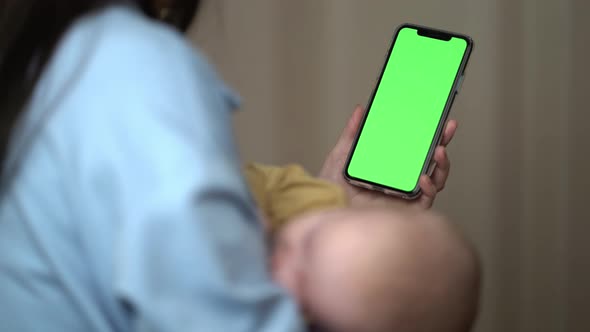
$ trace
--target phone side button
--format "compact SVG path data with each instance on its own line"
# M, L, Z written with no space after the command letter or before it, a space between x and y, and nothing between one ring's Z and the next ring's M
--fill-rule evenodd
M452 109L453 106L457 95L458 95L458 92L455 92L450 102L449 110ZM442 135L441 138L439 139L442 139Z
M457 83L456 93L459 94L460 90L461 90L464 79L465 76L463 74L459 79L458 85Z

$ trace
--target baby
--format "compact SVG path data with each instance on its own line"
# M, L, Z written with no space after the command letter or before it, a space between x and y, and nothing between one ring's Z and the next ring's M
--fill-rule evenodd
M479 265L474 250L445 219L435 214L407 209L369 208L347 208L345 196L337 186L310 177L299 167L276 168L257 165L247 165L246 176L255 197L261 208L274 241L271 257L271 267L274 280L292 294L315 330L342 332L387 332L391 331L412 332L468 332L476 315L479 289Z

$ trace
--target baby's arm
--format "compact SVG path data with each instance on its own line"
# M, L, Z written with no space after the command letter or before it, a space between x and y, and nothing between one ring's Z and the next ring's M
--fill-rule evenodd
M311 176L299 165L290 165L282 167L269 166L251 163L246 166L245 171L250 188L261 211L261 216L268 231L273 231L285 224L291 219L297 216L313 211L346 206L346 199L344 191L338 186L329 182Z

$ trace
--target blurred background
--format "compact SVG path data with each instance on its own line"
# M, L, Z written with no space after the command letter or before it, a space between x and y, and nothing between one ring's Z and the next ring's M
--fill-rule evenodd
M313 172L318 171L356 104L365 104L373 88L394 30L400 23L411 22L468 34L474 38L476 45L462 90L451 114L461 125L449 151L453 166L447 188L439 197L436 208L446 213L462 226L481 252L485 270L485 283L481 314L476 332L508 331L536 332L590 331L590 211L590 109L588 103L590 92L590 2L582 0L355 0L208 0L189 36L206 52L225 78L244 98L243 110L236 118L238 140L245 159L275 164L299 162Z

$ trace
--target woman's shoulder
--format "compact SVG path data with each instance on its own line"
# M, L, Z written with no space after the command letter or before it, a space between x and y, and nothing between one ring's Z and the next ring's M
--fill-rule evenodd
M123 133L128 142L141 141L145 135L157 140L157 136L171 135L172 131L183 131L187 124L220 128L225 125L231 109L237 107L237 99L223 83L214 70L181 34L162 24L151 20L132 8L112 7L91 14L76 22L63 37L46 67L15 130L11 143L10 167L15 170L21 159L27 156L31 148L44 146L38 142L53 142L54 149L78 156L93 151L92 158L101 158L97 151L116 151L105 147L108 143L114 146L124 140L119 137L118 143L109 143L108 137ZM196 136L200 130L190 130L189 135ZM54 153L55 157L62 154Z
M112 75L123 74L133 70L144 70L148 68L153 72L163 67L170 69L181 66L190 68L201 74L214 75L213 70L205 58L180 32L165 24L147 17L132 7L120 6L112 6L96 12L76 22L64 39L61 49L79 51L78 56L84 57L90 63L96 66L111 66L119 70L118 72L112 71Z
M86 109L83 113L88 117L88 105L101 105L102 109L120 109L126 103L146 104L150 102L161 102L164 98L177 100L183 93L185 98L193 98L198 95L203 98L219 95L224 95L236 105L238 100L222 81L216 71L191 43L178 31L143 15L137 9L121 6L113 6L94 13L76 22L63 38L38 85L35 99L45 105L40 106L46 110L45 104L58 101L60 110L69 104L74 107L65 107L79 113Z
M26 112L22 118L17 137L32 135L34 131L41 128L43 133L52 132L70 142L100 141L105 132L117 130L121 132L144 129L139 123L155 123L157 119L176 119L180 122L196 116L213 117L225 114L221 111L237 106L237 98L226 87L213 68L181 34L165 25L148 18L133 8L121 7L110 7L87 16L75 23L61 40L36 87Z

